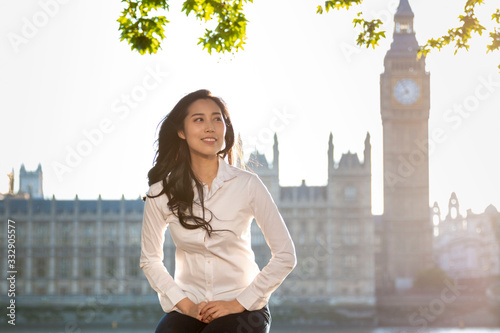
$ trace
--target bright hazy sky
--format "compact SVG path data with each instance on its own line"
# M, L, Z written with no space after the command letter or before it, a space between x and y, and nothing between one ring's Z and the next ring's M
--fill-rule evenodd
M100 193L104 199L135 198L147 191L147 173L152 165L158 123L184 94L202 88L207 88L227 102L235 128L242 135L246 157L256 148L272 161L272 139L269 133L277 131L280 151L280 183L284 186L300 185L302 178L309 185L325 185L327 180L327 153L329 132L333 133L336 161L349 150L363 157L363 143L367 132L371 133L373 214L381 214L383 209L382 142L379 80L383 69L383 58L392 41L393 17L398 1L367 1L362 7L316 15L316 7L321 1L290 0L256 1L246 5L248 38L246 48L233 56L209 55L196 44L204 29L204 25L180 12L182 1L171 1L165 40L158 54L141 56L119 39L117 19L124 5L120 1L76 0L0 1L0 84L1 134L0 192L6 192L8 187L7 173L14 167L17 192L19 169L23 162L29 171L42 164L45 198L72 199L77 193L81 199L96 199ZM445 214L451 192L457 192L462 214L469 208L479 214L491 203L500 209L500 159L499 155L500 95L499 52L486 54L487 39L476 37L470 50L453 57L453 50L434 51L427 57L427 68L431 76L431 104L429 132L438 129L444 131L446 140L436 144L430 155L430 206L436 200ZM437 37L455 25L466 0L440 1L414 0L410 2L415 15L415 27L420 44L432 37ZM381 17L388 37L375 50L355 46L356 33L351 22L358 11L363 11L368 18ZM491 26L490 16L495 2L490 0L477 14L486 26ZM26 39L16 46L10 41L14 35ZM69 168L62 174L56 171L55 165L65 165ZM86 153L76 158L72 152L79 150ZM94 133L92 144L84 133ZM38 24L30 31L29 24Z

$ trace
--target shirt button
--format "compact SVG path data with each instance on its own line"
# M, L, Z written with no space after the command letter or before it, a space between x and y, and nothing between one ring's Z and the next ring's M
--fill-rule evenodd
M206 283L210 285L212 283L210 281L206 281L208 282Z
M207 260L207 263L210 264L212 262L209 260Z

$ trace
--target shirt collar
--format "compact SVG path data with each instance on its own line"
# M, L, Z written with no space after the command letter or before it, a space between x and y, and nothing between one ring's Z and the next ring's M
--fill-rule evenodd
M236 171L233 166L229 165L221 156L218 156L218 171L216 177L213 179L208 193L204 189L204 199L207 200L227 181L237 176ZM195 186L195 182L196 181L192 180L193 189ZM194 195L197 197L197 194Z
M232 166L227 163L221 156L218 156L218 162L219 160L218 167L218 171L216 176L212 182L212 186L214 183L214 181L221 182L223 182L231 179L235 177L236 177L236 173Z

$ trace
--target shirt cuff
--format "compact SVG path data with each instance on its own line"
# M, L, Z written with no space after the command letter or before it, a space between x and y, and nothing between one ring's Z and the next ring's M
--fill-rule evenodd
M259 310L263 308L268 302L269 299L260 297L251 290L250 286L249 286L239 294L236 298L237 300L246 310L251 311Z
M176 305L183 299L187 297L187 296L181 288L177 286L175 286L167 291L165 294L159 294L158 293L161 306L164 312L168 313L177 309ZM179 310L179 312L183 312L180 309Z

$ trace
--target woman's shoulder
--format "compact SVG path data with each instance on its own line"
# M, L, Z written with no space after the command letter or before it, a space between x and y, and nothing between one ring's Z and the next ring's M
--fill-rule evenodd
M163 180L159 180L161 181L156 182L151 185L150 185L149 189L147 193L149 195L155 196L159 194L163 189Z
M156 203L155 204L161 211L165 219L166 219L171 215L171 211L168 207L168 201L167 196L164 192L162 195L158 195L162 192L163 188L163 181L161 180L157 182L156 182L151 185L150 186L147 195L153 197L147 197L146 200L153 200L151 201Z

